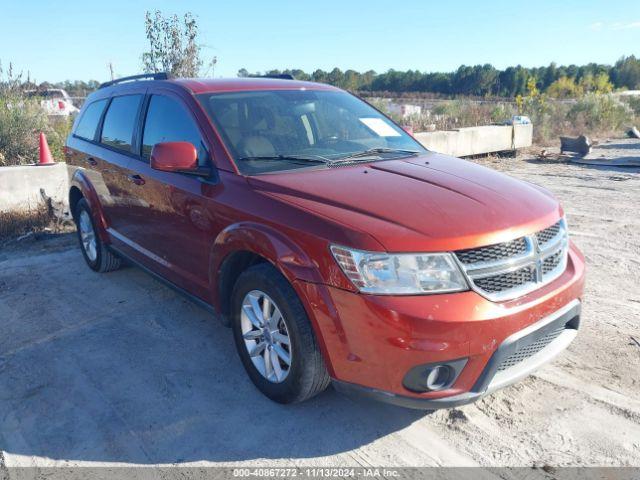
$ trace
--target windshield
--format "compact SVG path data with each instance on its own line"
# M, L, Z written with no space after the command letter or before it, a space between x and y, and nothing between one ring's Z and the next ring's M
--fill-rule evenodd
M335 165L343 161L368 161L405 157L426 151L423 147L403 130L368 104L349 94L341 91L284 90L278 91L252 91L198 95L199 99L223 138L240 171L249 175L318 166Z

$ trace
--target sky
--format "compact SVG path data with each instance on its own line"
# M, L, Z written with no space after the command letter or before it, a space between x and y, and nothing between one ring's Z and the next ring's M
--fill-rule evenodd
M462 64L471 65L489 63L499 68L520 64L528 67L546 65L553 61L559 64L613 63L623 55L640 55L640 0L576 1L531 0L527 1L455 0L352 1L325 0L318 2L266 0L218 1L115 0L96 2L87 1L0 0L0 61L5 68L8 63L37 81L88 80L108 80L108 63L112 62L117 76L141 73L141 54L147 49L144 25L144 11L159 9L165 14L192 12L198 21L202 56L207 64L215 56L218 60L214 71L204 66L206 76L233 77L241 67L253 72L279 68L300 68L309 72L318 68L384 72L388 70L452 71Z

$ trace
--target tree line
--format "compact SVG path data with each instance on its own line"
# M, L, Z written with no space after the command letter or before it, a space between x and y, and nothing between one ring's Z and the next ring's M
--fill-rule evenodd
M632 55L618 60L613 66L593 63L581 66L574 65L559 66L554 63L544 67L528 68L519 65L500 70L489 64L472 66L463 65L453 72L436 72L428 73L415 70L402 71L390 70L384 73L377 73L372 70L360 72L351 69L344 71L338 68L328 71L318 69L310 74L299 69L269 70L263 75L277 75L288 74L297 79L331 84L344 89L361 92L392 92L397 93L426 92L448 96L463 95L485 97L489 96L506 97L514 97L527 94L533 81L538 90L559 98L578 96L583 93L595 92L604 93L617 89L640 89L640 60ZM259 76L261 73L251 73L244 68L238 71L238 77Z
M577 97L584 93L594 92L606 93L615 89L640 89L640 60L633 55L619 59L613 66L593 63L582 66L557 66L554 62L547 66L532 68L517 66L499 70L490 65L460 66L456 71L445 73L441 72L425 73L415 70L402 71L390 70L384 73L377 73L372 70L360 72L351 69L343 71L338 68L328 71L318 69L310 74L299 69L269 70L263 75L292 75L295 79L327 83L354 92L389 92L398 94L411 93L426 93L447 96L514 97L527 95L533 84L540 91L557 98ZM23 88L63 88L73 97L84 97L98 88L99 82L93 80L85 81L77 80L52 83L48 82L37 84L28 79L23 82ZM256 76L261 75L242 69L237 72L239 77Z

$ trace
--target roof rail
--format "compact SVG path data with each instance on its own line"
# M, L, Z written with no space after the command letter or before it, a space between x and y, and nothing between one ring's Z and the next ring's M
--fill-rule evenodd
M255 78L263 78L280 79L291 80L295 80L295 78L293 75L284 73L286 74L275 74L257 75L252 77Z
M130 76L124 77L119 78L111 81L105 82L99 85L99 89L111 86L117 84L131 81L144 80L150 79L153 80L166 80L172 78L170 74L166 72L160 72L158 73L149 73Z

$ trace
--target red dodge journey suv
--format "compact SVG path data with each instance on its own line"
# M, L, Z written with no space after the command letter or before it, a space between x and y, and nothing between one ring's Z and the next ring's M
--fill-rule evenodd
M354 392L406 407L433 409L468 403L527 375L567 347L577 334L584 280L584 258L570 240L562 208L547 190L469 162L430 152L378 110L350 94L331 86L285 79L255 78L220 80L172 79L164 74L133 76L104 84L87 99L67 141L67 161L73 168L69 197L83 255L89 267L98 272L114 270L127 258L216 314L232 329L239 356L251 380L263 394L280 403L301 402L324 390L331 381L338 390Z

